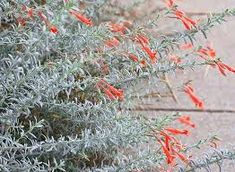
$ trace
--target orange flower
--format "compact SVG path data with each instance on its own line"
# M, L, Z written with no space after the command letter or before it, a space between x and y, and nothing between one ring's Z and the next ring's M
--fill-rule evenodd
M119 41L118 39L114 37L115 38L110 39L105 41L105 45L106 45L111 48L114 47L118 46L120 42Z
M146 67L147 65L146 60L142 59L140 62L140 64L143 66L141 67Z
M174 1L176 0L166 0L166 3L167 7L171 8L172 7L174 6Z
M26 24L26 20L21 16L19 16L16 20L18 24L22 25L20 26L25 26Z
M188 158L184 155L181 153L178 152L183 149L183 145L174 137L169 135L166 133L162 131L161 130L160 135L164 137L164 142L158 139L158 142L161 144L162 148L163 151L167 158L167 162L168 164L173 162L172 157L175 158L175 153L182 161L187 162L188 162ZM187 133L183 130L181 130L169 128L168 130L178 133Z
M142 48L148 55L152 63L156 63L157 60L156 55L157 52L155 51L153 51L149 48L151 47L145 46L142 47Z
M33 18L33 10L34 9L30 8L28 10L28 16L29 18Z
M197 52L199 53L200 57L202 57L204 59L211 58L215 58L216 54L216 51L210 46L205 47L207 48L200 48Z
M76 18L78 19L76 20L78 20L86 25L91 26L93 25L93 21L92 23L91 19L87 18L81 14L79 12L72 9L68 11L70 12L69 13Z
M137 56L133 54L130 53L129 56L129 58L133 60L134 62L138 62L139 61Z
M163 131L162 130L159 134L165 138L165 144L168 150L170 151L171 149L170 141L173 141L174 143L173 137Z
M235 73L235 68L227 65L228 64L222 63L223 66L229 71Z
M172 154L170 152L167 148L165 144L160 140L158 138L158 142L161 144L162 150L165 155L167 159L167 163L170 164L174 163L175 156Z
M55 34L58 34L58 30L56 26L52 25L48 20L46 16L40 11L39 10L38 14L41 19L42 20L43 20L48 27L50 31L51 32Z
M113 32L118 32L122 34L126 34L125 33L127 29L124 25L123 23L119 24L111 23L109 23L110 30Z
M170 143L171 138L170 137L169 135L165 135L165 143L166 147L170 152L172 149Z
M166 128L165 130L169 132L174 135L189 135L189 131L185 129L186 130L182 130L173 128Z
M193 29L192 28L192 27L196 27L197 22L190 18L186 16L184 12L180 10L176 9L174 11L174 15L175 15L177 19L181 20L181 21L186 29L189 30Z
M102 79L97 83L96 87L97 85L97 88L101 89L106 95L106 96L112 100L116 99L121 100L123 100L124 97L123 90L119 89L116 88L111 85Z
M55 33L53 34L58 34L58 30L57 27L56 27L53 25L51 25L50 28L50 32Z
M183 50L187 50L193 48L193 44L191 43L187 43L180 45L180 49Z
M189 136L189 131L185 129L181 130L182 129L171 128L167 128L161 131L157 131L153 130L153 135L157 140L157 142L159 142L163 153L166 157L166 160L168 164L172 167L175 165L175 159L178 158L182 161L186 163L190 162L189 161L188 157L179 151L185 150L185 146L181 144L182 143L178 140L177 140L176 136L181 135ZM181 117L177 119L184 124L189 125L193 127L195 127L195 126L191 121L189 116L181 116ZM192 88L188 88L192 91L194 90Z
M219 70L222 75L226 76L225 69L226 69L221 62L218 62L216 63Z
M112 92L107 89L107 88L103 88L103 90L107 97L111 100L115 100L116 99L115 96L111 93Z
M29 18L33 18L33 9L26 6L27 5L22 5L22 11L27 12L27 14Z
M226 76L225 70L227 70L233 73L235 73L235 68L232 67L227 65L227 64L224 63L220 61L216 62L216 64L219 70L222 75Z
M171 136L164 131L161 131L159 134L165 138L165 143L168 149L168 151L169 149L170 151L173 144L176 148L177 146L177 149L181 150L185 147L180 143L180 141L175 138L176 137ZM169 142L173 143L171 144L171 146Z
M191 121L190 117L188 116L182 116L177 119L179 122L188 126L190 126L194 128L195 128L195 124L192 122Z
M157 52L156 51L152 51L150 47L149 46L149 40L146 36L138 34L135 38L135 40L139 43L140 43L142 50L144 50L147 54L149 57L152 63L156 63L157 59L156 56Z
M172 128L167 128L157 134L161 135L159 136L155 134L153 135L158 139L156 140L160 143L163 153L165 154L167 163L171 165L174 165L175 161L173 160L177 157L182 161L186 163L188 163L188 157L181 153L179 152L185 149L185 147L173 136L172 135L187 135L186 136L190 133L189 132L188 130L183 130ZM171 135L170 135L168 134L173 134Z
M177 154L177 155L183 162L188 163L188 161L189 161L187 157L181 153L180 153L173 148L172 147L172 151L176 154Z
M177 64L181 63L181 58L175 55L170 55L169 57L170 61L175 62L173 63Z
M46 16L40 11L38 13L39 17L46 23L46 26L49 22Z
M194 92L193 88L189 85L185 85L184 90L185 93L190 97L192 101L196 106L197 107L200 109L203 109L204 107L204 102L199 99L194 93Z
M114 88L113 86L109 85L107 85L108 89L116 96L114 97L117 97L121 99L123 99L123 90Z
M145 45L149 45L149 39L145 36L142 34L138 34L137 36L136 34L135 40L139 43L144 47Z

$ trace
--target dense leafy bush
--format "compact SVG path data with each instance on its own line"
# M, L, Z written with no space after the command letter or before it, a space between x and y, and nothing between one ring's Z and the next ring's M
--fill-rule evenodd
M235 10L227 10L223 13L211 15L204 19L197 21L188 17L171 1L167 1L167 7L153 14L156 18L142 25L140 21L132 16L130 11L142 2L134 3L127 6L119 6L117 2L101 0L93 1L62 0L54 1L37 0L33 1L21 1L1 0L0 5L1 14L0 37L0 133L0 171L119 171L158 170L163 168L165 161L172 169L175 164L175 160L188 164L186 170L205 166L205 163L193 163L187 156L187 149L175 138L179 135L188 135L188 129L182 130L170 127L172 121L177 121L192 128L195 126L187 116L174 115L155 119L149 119L132 111L138 98L151 91L152 85L158 85L165 73L171 71L182 70L200 65L210 65L218 68L223 75L226 69L234 73L233 68L223 63L215 57L214 51L211 47L203 48L197 45L195 38L196 34L204 33L216 24L222 22L226 16L235 15ZM174 16L187 30L168 35L154 36L151 32L158 20ZM195 94L190 83L183 88L198 108L203 108L203 103ZM219 157L231 158L235 155L222 152ZM181 52L181 57L169 55L173 52ZM203 58L199 60L194 60L199 54ZM124 16L129 12L128 21Z

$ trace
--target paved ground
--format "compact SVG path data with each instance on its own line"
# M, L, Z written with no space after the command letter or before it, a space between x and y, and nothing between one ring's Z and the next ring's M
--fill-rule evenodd
M205 100L205 105L206 109L226 109L235 110L235 74L230 74L226 77L221 76L216 69L210 69L205 77L205 69L199 69L201 70L190 71L183 73L178 73L177 75L170 78L175 91L179 100L180 104L176 104L172 99L163 99L163 101L159 102L153 99L150 100L146 103L152 104L151 107L162 108L174 107L179 108L195 108L184 94L184 93L177 91L182 83L190 79L193 79L193 84L199 96ZM194 130L190 139L186 139L186 142L190 143L202 138L205 138L209 135L217 134L222 140L220 147L235 147L235 113L208 113L204 112L196 113L188 112L192 117L198 127ZM213 29L211 31L208 35L208 40L213 42L214 47L217 51L218 56L222 58L225 63L235 67L235 17L230 17L228 22ZM180 7L189 12L219 12L226 8L235 8L235 0L199 0L193 1L185 0L181 0ZM229 163L223 169L224 172L234 172L235 170L234 166ZM149 111L148 115L154 116L159 115L159 112ZM152 2L148 4L153 8ZM164 114L168 112L160 112Z

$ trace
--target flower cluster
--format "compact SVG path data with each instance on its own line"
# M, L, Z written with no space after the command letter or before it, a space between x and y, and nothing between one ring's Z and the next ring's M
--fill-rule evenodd
M49 28L50 32L55 33L53 34L58 34L58 32L59 32L57 27L52 24L47 18L44 13L40 10L35 10L37 9L27 7L26 5L22 5L22 11L25 15L26 13L26 17L24 17L21 15L17 18L17 22L22 26L25 26L26 25L26 21L31 20L33 20L35 16L38 16L44 23L45 21L46 26Z
M152 131L152 136L154 136L157 140L157 141L161 146L161 148L166 158L167 163L172 167L176 165L176 158L178 158L182 161L187 164L189 160L189 158L181 152L183 152L185 148L185 146L175 137L178 136L188 136L190 133L188 129L183 129L171 128L167 127L169 128L164 128L164 129L159 131L153 130ZM186 126L188 126L194 128L195 128L195 124L192 122L190 117L186 115L183 115L177 119L177 121Z
M88 18L83 15L77 11L72 9L70 10L69 11L69 15L70 13L72 17L73 16L79 21L88 26L92 26L93 25L93 21L92 23L91 19Z
M181 21L186 29L189 30L190 30L195 27L196 27L196 26L198 22L187 16L183 10L179 10L177 6L176 6L174 1L176 0L167 0L166 2L166 6L171 9L172 9L173 15L174 13L174 18L175 18Z
M116 88L111 85L102 79L96 84L96 87L104 92L107 97L111 100L115 100L115 99L119 100L123 100L124 97L123 90L119 89Z
M214 63L210 63L208 64L214 68L217 66L217 67L219 71L222 75L226 76L225 70L226 72L226 70L230 72L235 73L235 68L228 65L224 63L220 60L216 60L216 52L214 48L213 49L211 45L209 46L208 46L204 48L200 48L198 51L199 56L205 60L207 61L211 61Z

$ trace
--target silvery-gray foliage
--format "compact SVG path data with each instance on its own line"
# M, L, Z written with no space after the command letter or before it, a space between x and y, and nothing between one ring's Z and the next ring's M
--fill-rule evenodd
M153 41L153 48L157 48L161 57L158 64L148 69L144 70L122 55L119 50L110 49L100 55L96 50L105 40L114 36L104 25L98 23L102 18L102 8L110 2L102 0L88 1L89 6L84 12L97 22L94 27L87 27L68 16L68 10L71 6L79 5L76 0L71 0L68 6L64 1L48 1L46 5L40 5L41 0L29 1L17 0L19 1L4 0L0 1L0 17L1 21L0 30L0 167L1 171L89 171L126 171L139 168L148 168L160 163L164 158L149 147L143 150L137 146L148 142L146 134L149 130L145 123L145 118L137 117L125 110L131 106L131 94L127 94L125 102L111 101L104 96L94 85L103 78L98 61L103 59L110 67L110 72L104 76L109 82L118 87L122 87L128 93L137 83L154 76L157 82L158 74L176 69L175 65L165 62L164 57L169 48L180 40L193 39L196 33L207 30L217 22L221 22L226 15L234 15L234 11L227 11L220 15L214 15L197 29L183 33L179 33ZM48 18L59 30L59 35L52 34L38 16L32 20L28 20L25 27L17 25L16 20L22 13L23 4L44 12ZM135 52L136 47L129 44L122 47ZM180 67L185 68L196 64L191 61ZM136 154L127 153L134 147L138 150ZM159 119L153 119L152 125L157 125ZM131 29L127 33L131 35Z

